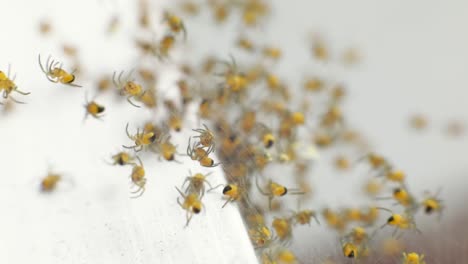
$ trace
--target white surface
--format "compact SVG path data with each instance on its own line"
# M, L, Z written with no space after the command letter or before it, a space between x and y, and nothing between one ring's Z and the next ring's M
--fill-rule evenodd
M133 1L25 1L3 1L0 24L4 25L0 57L0 68L6 71L8 63L12 63L12 71L17 74L16 81L22 91L31 91L30 96L15 95L17 99L25 101L27 105L18 105L11 115L0 117L0 153L2 181L0 188L0 206L2 213L0 220L0 263L256 263L255 256L240 216L235 206L229 205L221 209L223 202L219 191L207 194L203 200L206 211L193 217L189 227L185 228L185 213L176 202L177 193L174 186L180 186L191 168L192 172L204 171L197 164L185 158L180 158L184 165L160 161L154 155L143 158L148 181L145 194L137 199L130 199L129 184L130 167L111 167L102 161L121 149L121 145L130 143L125 134L125 123L130 122L131 132L152 114L145 109L137 109L125 103L115 103L112 96L99 96L96 100L107 107L104 123L90 118L83 124L85 90L91 91L92 81L85 79L75 80L85 88L77 89L48 82L37 65L37 54L41 53L45 59L49 53L63 61L59 45L64 41L78 46L87 76L96 77L103 73L111 74L115 70L129 70L134 64L132 27L135 23ZM39 180L47 174L48 164L74 182L74 186L64 181L53 194L39 194ZM127 23L116 36L103 35L109 19L116 11ZM51 38L41 38L37 32L38 21L45 16L50 16L54 29ZM159 72L161 89L171 89L176 76L171 69ZM173 137L183 154L191 127L187 127L181 134ZM210 180L214 186L225 181L220 169L216 168ZM90 98L95 94L88 92Z

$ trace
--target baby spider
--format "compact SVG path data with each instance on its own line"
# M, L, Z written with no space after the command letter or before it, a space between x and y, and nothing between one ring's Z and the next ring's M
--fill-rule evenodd
M51 33L53 28L49 19L43 18L39 23L39 33L43 34L41 35L46 35Z
M377 177L378 176L385 175L391 168L391 166L387 160L382 156L378 154L371 152L366 154L366 155L359 159L359 161L366 160L369 165L374 172L376 172Z
M157 145L155 151L161 155L166 161L174 161L178 163L182 163L180 161L176 160L175 155L176 157L177 151L177 146L170 142L170 136L168 136L164 139L160 140Z
M68 182L71 186L74 183L72 179L61 174L60 173L52 172L50 168L46 176L41 179L40 184L40 191L44 193L50 193L54 191L61 182Z
M255 127L256 122L257 124L257 112L252 110L247 110L243 112L241 118L238 123L243 132L248 133L250 133Z
M194 129L192 130L201 134L193 137L199 139L199 141L198 145L202 145L204 147L208 147L208 148L207 152L211 152L214 151L215 145L215 138L213 133L207 126L203 124L203 127L204 125L205 129Z
M188 81L184 79L177 81L177 85L182 98L183 107L184 106L193 101L195 92L195 87L193 87L186 82Z
M395 188L393 192L393 198L400 204L405 207L408 211L412 211L416 209L417 207L416 201L415 199L406 189L402 188Z
M397 235L397 232L402 229L414 230L418 232L418 233L422 233L416 226L416 224L412 216L408 214L398 214L392 213L392 214L387 220L385 224L380 227L383 228L388 225L396 227L392 235L394 238L396 234L396 238L400 238L403 234L404 233Z
M137 198L141 196L142 196L145 191L146 178L145 177L145 170L143 166L143 164L141 160L137 155L136 158L138 159L139 165L135 164L133 165L132 172L130 177L132 183L138 188L130 193L135 194L135 196L130 197L133 198Z
M307 224L310 226L311 217L312 219L313 217L315 221L319 226L320 224L320 223L316 214L317 213L311 210L300 210L302 211L293 212L293 214L291 218L293 219L293 224L298 224L303 225Z
M18 101L10 95L12 92L16 92L23 95L27 95L31 93L29 92L24 92L20 91L14 81L16 77L17 76L12 76L14 77L10 78L10 66L9 64L7 74L3 73L5 72L0 71L0 91L1 93L3 89L3 93L2 95L4 99L8 99L9 98L13 101L17 103L23 104L25 102Z
M360 244L349 241L345 238L342 238L341 241L343 255L348 258L353 259L363 258L364 257L369 256L369 248L367 244Z
M272 226L275 231L276 234L281 242L285 242L287 243L291 241L292 235L292 228L291 219L285 218L276 218L276 216L272 222Z
M215 161L211 158L207 156L204 156L203 158L199 160L199 164L203 167L215 167L219 165L220 164L221 164L220 162L216 163L213 162Z
M250 53L253 53L256 49L256 48L252 41L246 37L244 36L239 36L237 40L236 41L236 45L238 48Z
M329 227L334 229L340 232L343 232L346 227L346 221L343 216L343 215L336 211L329 208L324 208L321 212L325 220L325 221Z
M203 205L200 198L197 194L198 193L190 193L186 195L180 190L176 187L175 187L184 200L183 204L179 201L179 197L177 198L177 202L181 207L182 209L186 210L186 217L187 221L185 226L189 226L188 225L192 218L194 214L198 214L202 211Z
M424 260L424 254L419 255L418 253L413 252L406 254L408 253L403 252L403 259L402 264L426 264L426 262Z
M401 170L389 170L385 175L385 180L386 180L402 184L404 183L406 177L405 173Z
M256 177L256 185L261 194L262 194L268 197L269 207L271 211L271 203L274 198L283 196L289 193L291 195L301 195L305 193L306 192L301 191L298 189L289 189L284 186L270 180L268 182L268 186L267 184L268 191L265 191L259 186L258 177Z
M136 83L132 80L130 80L131 75L132 71L128 73L128 74L123 80L122 78L123 72L124 71L120 72L118 76L116 76L116 72L113 73L113 75L112 79L114 84L120 92L119 93L123 96L127 96L127 101L132 105L139 108L142 107L136 104L130 99L135 98L139 100L143 97L146 92L143 89L141 85Z
M113 163L109 163L109 164L114 165L118 165L122 166L127 165L132 165L136 164L132 161L134 161L134 157L133 157L127 152L122 151L112 156Z
M437 194L431 195L427 190L425 193L426 198L420 203L423 207L425 213L427 214L438 213L438 217L439 221L441 217L444 209L443 201L437 198L439 196L440 190L440 189L435 193Z
M60 83L71 86L76 87L83 87L81 86L73 83L75 80L75 76L73 73L69 73L62 68L63 64L57 61L53 60L51 62L51 56L49 56L47 60L45 65L43 65L41 61L40 55L39 53L38 59L40 67L42 71L46 76L49 81L56 83Z
M175 112L171 113L167 120L167 124L171 130L174 130L175 132L179 132L182 130L183 122L183 118L182 114L177 112L178 113Z
M231 62L223 61L221 61L221 63L226 65L228 69L227 69L225 73L217 74L218 75L224 76L224 82L221 86L226 88L231 92L236 93L244 91L247 87L248 83L248 81L245 75L245 74L238 72L236 63L233 57L231 55Z
M41 181L40 187L42 192L47 193L54 191L58 183L62 178L63 177L59 174L49 172Z
M201 146L197 146L201 144L198 142L195 142L191 147L191 138L189 138L189 142L187 148L187 155L193 160L197 160L201 166L206 167L215 167L219 165L221 163L214 163L214 160L208 156L214 149L212 148L208 148L208 150L206 150Z
M146 90L140 98L140 100L146 107L151 109L151 108L155 109L158 104L156 94L156 87L153 83L151 87Z
M373 206L369 206L361 212L361 222L363 222L366 226L370 226L374 224L378 219L380 214L380 210L390 211L388 209L380 207Z
M226 202L223 204L222 208L223 208L230 202L236 201L240 199L241 197L241 191L237 184L228 184L223 188L222 192L227 198ZM217 185L215 188L218 187Z
M105 110L105 107L95 102L94 99L90 102L88 100L86 95L86 100L84 106L86 110L84 118L85 119L90 115L97 119L100 119L102 117Z
M363 187L363 192L364 190L365 194L371 197L375 197L376 195L380 194L383 188L383 185L381 181L375 178L370 178L372 179L368 179L366 183L365 183Z
M363 218L362 215L361 211L359 208L353 207L346 207L341 210L341 213L343 217L346 222L359 221Z
M274 144L276 141L276 139L272 132L270 128L263 124L259 123L258 122L256 128L257 128L259 132L259 136L265 148L271 148Z
M237 151L235 150L239 150L239 146L241 145L241 137L234 133L230 133L230 134L225 136L222 140L221 147L220 149L222 154L226 156L230 156L234 154Z
M359 245L367 243L372 236L369 236L365 229L362 227L358 226L356 227L355 227L347 234L343 237L348 241L352 241L354 244Z
M348 242L344 243L343 242L342 249L343 253L345 257L351 258L355 258L354 259L358 257L360 252L359 251L359 247L356 245L352 243Z
M156 138L156 137L153 132L149 132L145 133L145 132L140 133L139 129L137 129L137 133L133 136L129 134L128 129L129 124L127 122L126 129L126 133L129 139L133 140L135 144L135 145L131 146L127 146L123 145L123 147L128 149L132 149L136 152L138 152L142 150L146 147L150 145L155 142Z
M276 261L280 264L293 264L300 263L297 258L295 254L291 251L287 249L281 249L283 250L279 250L276 255Z
M334 161L334 166L337 170L344 171L348 170L350 167L350 163L348 159L344 156L342 155L340 155L336 157Z
M180 4L180 9L185 13L192 16L195 16L199 14L200 10L201 7L195 1L185 0L187 1L182 1Z
M315 35L313 36L312 37L312 43L311 48L312 54L314 58L320 61L326 61L329 59L330 53L326 42L321 36Z
M267 47L263 47L262 51L263 55L265 58L269 58L273 60L278 60L281 58L282 54L282 50L276 47L266 46Z
M146 121L143 127L143 132L146 133L153 132L156 137L157 138L161 138L164 134L168 133L167 127L166 126L162 126L158 124L154 123L150 121Z
M190 176L187 176L182 186L183 188L187 182L189 183L186 189L185 190L185 194L191 193L195 193L202 199L205 193L205 184L206 184L211 188L209 189L213 189L213 188L206 178L213 173L204 174L200 173L196 173L194 176L190 171Z
M263 224L257 224L248 230L249 236L251 240L254 245L255 249L266 247L271 243L274 239L269 228Z
M189 139L187 149L186 151L188 156L193 160L197 160L198 161L207 156L211 153L211 149L205 150L202 146L198 147L199 143L200 142L195 142L192 146L191 142L191 138L189 136Z
M392 198L388 197L384 197L378 198L376 199L381 200L394 199L396 202L396 204L399 204L405 208L408 213L412 213L416 211L418 207L418 205L413 195L412 195L404 188L396 188L393 190L393 194Z
M167 34L161 39L155 48L152 52L157 56L159 60L163 60L169 57L169 52L171 51L175 44L175 37L171 34Z
M273 246L272 246L267 249L263 250L261 258L262 262L260 263L265 264L296 264L300 263L295 255L291 250L275 245Z
M178 33L182 31L184 40L186 40L187 32L184 24L181 18L173 14L168 12L164 12L164 22L166 22L173 33Z

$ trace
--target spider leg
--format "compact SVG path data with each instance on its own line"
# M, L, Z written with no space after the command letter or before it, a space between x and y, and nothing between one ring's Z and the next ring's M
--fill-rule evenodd
M29 92L23 92L17 89L15 89L15 91L23 95L28 95L31 93Z
M27 104L25 102L19 101L15 99L11 96L9 96L10 99L15 102L19 104Z
M113 84L118 88L120 88L120 86L117 82L115 76L116 78L116 73L114 70L112 77Z
M39 65L43 73L47 75L47 73L44 68L41 61L40 55L39 53L38 58Z
M130 100L131 97L133 97L133 96L129 96L128 98L127 96L127 101L132 105L138 108L141 108L141 106L137 105Z
M70 85L69 86L81 88L82 86L77 84L71 83L66 83L66 85Z
M228 203L232 201L232 199L228 198L230 199L226 199L228 200L223 204L222 208L224 208Z

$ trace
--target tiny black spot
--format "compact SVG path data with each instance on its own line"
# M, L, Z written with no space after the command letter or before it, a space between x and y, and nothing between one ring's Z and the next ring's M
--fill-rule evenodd
M228 186L225 186L223 190L223 194L225 194L231 190L232 190L232 187L230 185L226 185Z
M199 212L202 211L198 208L195 208L194 206L193 211L195 214L201 213Z
M270 140L267 141L266 148L269 148L273 146L274 142L274 141L270 139Z
M156 135L154 135L150 137L150 142L154 142L156 139Z
M352 251L348 254L348 258L354 258L355 256L354 251Z
M392 216L388 218L387 223L391 223L390 222L394 221L394 217Z
M282 196L286 195L288 191L286 187L284 187L284 192L280 195Z
M428 214L430 214L432 212L434 208L431 206L426 206L425 208L425 212Z
M105 111L105 107L101 106L98 106L98 113L101 113Z
M171 161L175 159L175 158L174 154L172 154L170 155L168 160Z
M116 162L120 165L124 165L125 163L122 157L119 157L118 161Z

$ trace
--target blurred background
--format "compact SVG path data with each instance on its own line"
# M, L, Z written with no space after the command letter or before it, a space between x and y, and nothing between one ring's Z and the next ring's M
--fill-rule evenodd
M425 252L428 263L464 263L467 259L465 252L467 248L465 229L462 224L467 218L464 203L466 196L464 189L468 170L465 155L468 142L464 132L466 124L467 78L465 72L468 65L467 37L464 28L468 5L460 1L439 2L429 1L271 1L271 16L252 33L247 35L255 42L266 43L282 48L283 54L281 64L275 66L274 71L291 82L290 89L298 94L303 93L301 79L308 73L316 73L331 80L343 83L346 90L344 108L350 124L366 136L374 150L382 154L407 173L407 183L412 192L420 196L426 191L436 192L440 189L440 198L447 204L442 219L418 217L418 224L424 235L409 239L406 250ZM339 172L330 165L340 152L331 150L322 152L312 174L313 194L310 204L316 208L326 206L359 206L364 199L360 188L365 171ZM188 30L200 40L187 49L196 54L232 54L237 58L249 59L242 52L231 48L232 44L242 32L239 23L231 18L225 27L207 27L212 19L210 12L203 12L201 18L190 22ZM316 257L326 251L330 255L341 254L337 248L337 240L327 235L328 230L303 227L295 235L291 246L304 262L323 260L328 256ZM357 51L359 62L351 67L344 67L334 63L315 62L310 55L310 39L315 36L320 37L326 44L332 58L339 61L344 51L351 48ZM414 119L424 119L427 126L423 129L414 129ZM389 259L389 263L398 263L401 258L401 254ZM279 170L269 170L279 178L286 172ZM382 260L374 260L370 263L387 263Z

